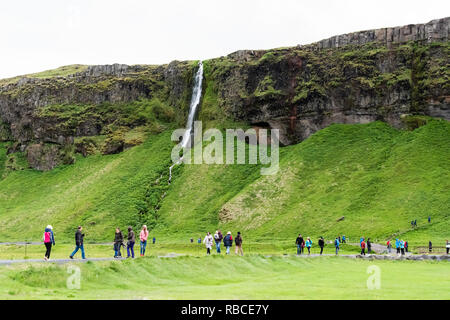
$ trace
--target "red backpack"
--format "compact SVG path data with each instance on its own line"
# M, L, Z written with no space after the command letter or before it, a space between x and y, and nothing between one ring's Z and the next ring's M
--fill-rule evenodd
M44 243L50 243L51 241L51 232L45 232L44 235Z

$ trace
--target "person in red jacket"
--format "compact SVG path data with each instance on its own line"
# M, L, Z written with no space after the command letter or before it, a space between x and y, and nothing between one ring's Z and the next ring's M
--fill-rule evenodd
M366 244L364 240L364 237L361 243L361 255L365 255L365 250Z

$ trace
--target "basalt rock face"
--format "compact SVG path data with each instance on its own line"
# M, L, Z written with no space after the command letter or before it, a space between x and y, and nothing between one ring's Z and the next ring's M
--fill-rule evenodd
M259 128L275 128L280 130L282 144L286 145L302 141L315 132L333 123L365 123L377 120L385 121L397 127L403 127L411 115L439 117L450 120L450 74L449 17L423 24L358 32L334 37L310 45L270 50L242 50L223 57L204 61L204 80L202 104L199 113L200 120L215 121L225 118L245 122ZM60 77L42 78L24 77L16 81L0 81L0 141L12 141L8 152L25 152L31 167L47 171L59 164L72 162L71 149L87 155L96 141L75 141L77 137L95 136L109 134L109 141L116 142L105 153L120 152L126 145L121 138L124 128L149 124L141 121L148 109L134 110L135 104L121 109L120 104L132 103L142 99L157 99L170 106L178 123L182 125L187 115L196 63L175 61L167 65L157 66L132 66L124 65L90 66L77 73ZM167 121L176 121L166 109L157 106L156 112ZM128 117L126 121L116 121L119 116ZM111 130L121 133L115 135Z
M106 110L114 110L114 105L122 104L142 99L150 99L157 97L162 100L167 101L183 109L189 90L194 64L186 62L175 62L169 65L157 66L131 66L118 64L112 65L90 66L85 70L69 76L45 78L34 78L24 77L11 83L0 84L0 141L10 141L15 142L11 152L25 151L31 167L41 170L50 170L62 162L64 149L73 144L75 137L92 136L100 135L106 126L115 120L114 115L102 116L101 105L106 104L113 106ZM85 112L85 115L77 115L76 121L64 113L64 106L72 106L70 112L74 113L77 105L80 105L80 113ZM81 106L94 106L91 108L81 108ZM95 107L99 112L91 112Z
M450 120L450 83L450 48L448 39L449 17L425 24L360 32L331 38L308 46L264 51L239 51L228 56L206 61L206 94L216 97L220 109L234 119L248 122L257 127L267 127L280 129L282 143L286 145L302 141L315 132L333 123L364 123L380 120L385 121L396 127L403 127L411 115L432 116ZM384 33L395 35L387 38L379 35Z

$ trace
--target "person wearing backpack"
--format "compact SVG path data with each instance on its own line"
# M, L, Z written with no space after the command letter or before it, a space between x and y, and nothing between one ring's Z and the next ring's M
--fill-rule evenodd
M219 255L221 252L221 248L220 248L223 237L221 230L216 231L216 232L214 236L214 240L216 245L216 251Z
M235 240L235 246L236 244L235 250L235 254L238 254L239 251L242 257L244 255L243 252L242 246L243 240L240 232L238 232L236 237Z
M149 232L146 225L143 225L142 229L140 233L140 255L142 258L145 254L147 243L148 235L149 237ZM194 240L190 241L193 242L193 241Z
M82 259L86 259L85 257L84 244L84 240L85 234L81 232L83 230L82 226L78 226L77 230L75 234L75 239L76 247L75 249L69 257L71 258L69 259L73 259L74 255L81 249Z
M124 237L120 229L120 228L116 228L114 242L114 249L115 255L114 253L114 258L118 258L121 257L121 247L123 244Z
M321 236L318 242L318 244L320 248L320 255L322 255L325 243L323 236L322 238Z
M297 250L297 255L299 255L303 252L302 251L303 238L301 234L299 234L296 240Z
M312 241L311 243L310 237L307 237L306 243L305 244L308 250L308 255L310 255L310 251L312 246Z
M51 225L48 225L45 229L43 236L43 238L44 244L46 248L46 252L44 258L46 261L50 259L51 250L52 248L52 244L54 247L55 243L54 236Z
M127 258L130 258L130 255L133 259L134 257L134 252L135 238L135 234L131 227L132 226L128 227L127 246ZM131 255L130 253L131 251Z
M364 238L360 244L361 250L361 255L365 255L365 250L366 244L364 240Z
M406 241L404 242L405 252L408 253L408 242Z
M230 230L224 238L223 241L226 248L226 254L228 255L230 253L230 249L232 246L233 240Z
M204 239L203 242L205 244L207 251L207 255L210 255L213 243L213 237L210 232L207 232L207 234Z
M388 253L391 253L391 243L389 239L386 244L387 246Z
M339 245L340 247L340 243L337 237L336 236L334 244L336 249L336 255L338 255L338 252L340 248Z

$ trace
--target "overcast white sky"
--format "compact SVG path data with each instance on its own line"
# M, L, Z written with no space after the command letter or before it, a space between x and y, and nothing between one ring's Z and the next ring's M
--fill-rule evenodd
M204 59L225 55L240 49L264 49L310 43L338 34L369 29L425 22L450 15L450 1L442 0L415 1L375 0L371 1L357 0L301 0L163 0L159 1L117 0L14 0L10 1L0 0L0 78L41 71L69 64L108 64L115 63L138 64L156 64L167 63L173 60Z

